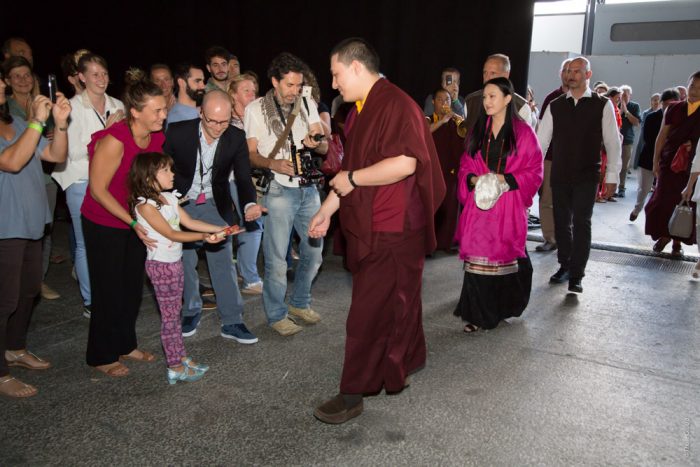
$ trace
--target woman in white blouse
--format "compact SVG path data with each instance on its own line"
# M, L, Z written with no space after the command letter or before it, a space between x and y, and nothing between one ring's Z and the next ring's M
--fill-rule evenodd
M103 129L124 118L124 107L121 101L107 95L106 91L109 84L109 77L106 60L97 54L88 53L80 57L77 67L79 78L85 88L83 92L70 99L72 108L68 130L69 151L67 162L56 167L52 176L66 193L66 200L70 213L76 241L75 268L84 304L84 316L90 318L91 296L86 253L80 218L80 210L88 185L89 165L87 147L93 133Z

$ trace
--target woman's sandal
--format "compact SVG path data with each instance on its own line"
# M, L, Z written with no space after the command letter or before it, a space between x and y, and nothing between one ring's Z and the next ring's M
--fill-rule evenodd
M1 395L13 398L23 398L32 397L38 393L38 389L11 376L8 376L0 380L0 395Z
M116 378L127 376L129 373L129 368L119 362L115 362L110 364L95 366L94 368L98 371L108 376Z
M120 359L126 361L149 362L155 362L157 357L149 352L137 349L136 349L129 354L120 356Z
M476 332L481 330L481 328L475 325L470 323L466 323L463 330L464 333L471 333Z
M20 367L31 370L46 370L51 367L51 363L40 358L28 350L15 351L5 350L5 358L9 367Z

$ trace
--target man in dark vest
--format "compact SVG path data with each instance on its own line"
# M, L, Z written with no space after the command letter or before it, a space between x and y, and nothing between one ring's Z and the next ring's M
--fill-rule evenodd
M537 134L544 154L552 144L553 150L551 172L551 184L554 210L555 236L558 247L559 270L550 278L550 283L562 283L569 280L569 292L580 293L584 290L581 283L590 251L591 235L591 219L601 167L601 143L605 146L608 157L606 172L606 196L612 196L616 191L621 163L621 147L612 101L592 92L588 85L592 73L589 61L583 57L578 57L570 62L566 70L568 92L552 101L541 120Z
M492 54L485 61L482 73L483 83L500 76L509 79L511 66L509 57L503 54ZM460 128L466 134L473 129L479 117L482 104L482 89L473 92L466 97L466 107L465 105L466 116L465 120L460 124ZM517 94L514 94L513 98L519 115L523 120L534 126L530 108L525 99Z

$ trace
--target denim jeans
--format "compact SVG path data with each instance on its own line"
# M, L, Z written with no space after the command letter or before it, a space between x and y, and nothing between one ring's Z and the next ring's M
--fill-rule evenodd
M198 263L197 249L204 248L205 252L213 289L216 295L217 309L222 325L229 325L242 323L243 302L235 276L235 269L233 265L231 237L220 243L210 244L201 242L183 243L183 263L185 279L184 284L184 300L182 310L182 317L188 317L195 316L201 312L202 302L199 291L199 275L196 268ZM223 226L227 223L222 219L217 210L213 199L208 199L205 204L196 205L193 199L182 208L195 220L200 220L218 226Z
M85 305L91 305L91 291L89 277L89 272L84 237L82 227L80 210L88 187L88 181L80 181L70 185L66 190L66 201L70 214L76 243L74 262L76 274L79 284L81 296Z
M315 186L296 188L285 187L272 180L269 192L263 197L263 204L268 210L268 215L264 218L265 234L263 238L263 248L265 260L265 284L263 288L263 302L269 325L286 318L287 312L285 298L287 287L287 266L286 257L291 231L294 226L300 237L299 260L295 274L294 287L288 303L296 308L308 308L311 302L311 284L322 262L323 239L308 239L308 225L310 220L320 207L320 196Z
M263 233L261 218L256 221L260 228L255 231L242 233L236 236L238 242L237 259L238 272L242 276L244 287L261 281L258 271L257 264L257 260ZM241 220L241 226L243 226L244 213L239 201L237 189L235 181L230 181L230 191L235 206Z

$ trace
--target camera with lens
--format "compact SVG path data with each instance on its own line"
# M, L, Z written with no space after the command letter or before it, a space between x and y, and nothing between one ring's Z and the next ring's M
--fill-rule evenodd
M318 185L324 181L324 175L321 170L322 163L322 159L314 154L310 149L303 147L302 150L296 152L293 162L294 172L299 179L300 186Z

